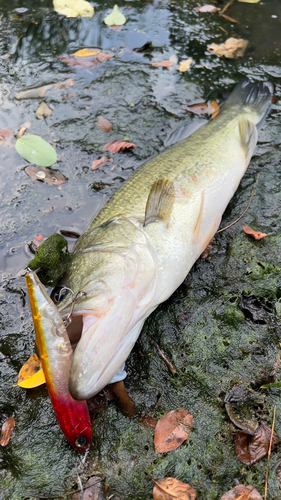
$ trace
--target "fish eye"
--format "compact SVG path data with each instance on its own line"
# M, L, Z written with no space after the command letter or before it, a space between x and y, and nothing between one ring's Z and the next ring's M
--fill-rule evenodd
M79 448L82 448L86 446L87 442L87 438L82 436L78 438L77 438L75 442L75 446Z
M57 285L59 286L55 287L51 294L51 298L53 301L56 304L60 302L65 298L69 291L69 289L64 285Z

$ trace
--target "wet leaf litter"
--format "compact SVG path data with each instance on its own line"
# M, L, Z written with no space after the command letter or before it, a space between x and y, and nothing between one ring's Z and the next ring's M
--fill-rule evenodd
M193 100L193 102L194 102L194 101ZM101 112L102 112L102 111L101 110ZM128 133L128 135L129 135L129 134ZM109 165L110 165L110 164L109 163Z

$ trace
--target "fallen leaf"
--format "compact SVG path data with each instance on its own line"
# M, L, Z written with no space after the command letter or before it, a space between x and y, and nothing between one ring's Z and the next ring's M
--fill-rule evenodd
M112 58L113 56L114 58L114 54L103 53L99 53L97 57L97 59L99 62L103 62L108 60Z
M101 51L98 49L90 49L87 48L79 50L73 54L73 56L80 57L84 57L93 56L99 54Z
M180 61L179 64L179 71L182 72L186 72L190 67L193 61L193 60L194 59L190 58L184 61Z
M59 185L67 181L67 179L65 176L58 172L45 168L34 167L30 166L25 168L25 171L32 179L42 181L46 183L46 184L55 185Z
M237 485L237 486L223 495L220 500L263 500L261 496L255 488L251 486Z
M216 12L219 10L221 10L213 5L205 5L200 7L195 7L195 10L201 12L211 12L215 13Z
M91 477L90 477L84 486L82 492L81 490L76 492L72 495L71 500L97 500L103 496L102 491L102 478L99 476L95 475Z
M268 319L268 315L271 311L259 299L253 295L242 295L239 304L239 306L247 317L251 319L252 321L262 323L266 323Z
M238 0L239 2L244 3L258 3L261 1L259 0Z
M146 427L153 429L155 429L155 428L157 424L157 420L154 418L148 415L142 414L139 420L139 422L145 426Z
M107 151L113 154L119 152L120 150L124 150L130 148L137 148L137 146L133 143L130 142L126 140L113 140L109 142L103 147L103 151Z
M24 90L17 93L15 97L18 100L23 99L44 97L46 92L49 90L54 88L59 89L65 89L75 84L75 79L68 79L64 81L59 83L54 84L50 84L40 87Z
M35 354L29 358L27 362L23 365L19 373L17 385L23 388L33 388L41 385L45 383L45 377L42 368L41 363L37 355Z
M17 135L18 138L22 137L28 128L29 129L31 127L32 121L30 120L26 122L21 126L21 127L18 132Z
M82 235L76 232L76 231L60 229L60 233L64 236L70 238L78 239L78 238Z
M196 491L189 485L178 480L174 478L168 477L170 478L164 478L157 481L153 480L155 485L153 489L153 500L195 500L196 496Z
M98 120L97 123L96 123L99 129L105 132L110 132L113 128L113 126L110 121L106 119L101 116L98 116Z
M105 157L100 157L102 158L93 161L92 166L91 165L92 170L94 170L101 164L108 161L113 162L113 159Z
M36 115L38 119L42 119L44 118L52 115L52 111L45 102L41 102L38 109L36 111Z
M99 61L98 63L96 56L82 57L77 57L73 55L68 55L70 56L58 56L58 60L59 58L63 63L67 65L78 69L81 68L86 68L95 67L99 65Z
M186 110L195 114L207 114L212 115L213 120L216 117L219 112L219 106L216 101L210 101L212 102L204 103L199 103L186 108Z
M224 14L222 14L221 17L222 17L229 21L233 23L239 23L238 21Z
M4 447L8 444L11 436L11 434L15 426L15 419L12 417L10 417L3 423L1 433L1 438L0 445Z
M227 58L231 58L235 59L243 56L247 47L249 43L247 40L231 38L229 38L225 43L218 45L214 43L210 44L207 48L209 52L219 57L224 56Z
M53 6L55 11L60 14L64 15L69 18L81 16L82 17L86 17L91 18L94 13L94 9L88 1L82 0L53 0Z
M13 135L13 131L9 129L0 129L0 141L4 141L4 140L12 135Z
M161 418L158 422L156 426L154 438L155 453L163 453L174 450L180 446L184 441L188 439L189 434L193 421L193 417L185 408L182 408L168 412L163 418Z
M56 163L57 159L57 154L54 148L47 142L39 136L31 134L28 134L16 140L15 147L17 151L24 159L41 167L46 167Z
M214 245L216 241L214 237L210 240L210 241L206 248L205 249L200 256L201 259L205 259L209 261L210 261L210 254L212 250L213 246Z
M165 61L157 62L152 63L152 66L155 67L171 67L175 64L172 61L168 60L163 60Z
M263 425L260 425L252 436L242 431L237 431L236 434L235 449L235 453L238 459L242 462L247 465L252 465L260 460L266 456L267 456L270 442L271 434L271 428ZM279 442L278 436L274 430L273 435L271 448L275 447Z
M111 13L105 17L104 22L106 25L111 26L118 26L122 25L126 23L126 19L124 15L120 12L118 6L115 4Z
M125 387L124 382L123 380L111 384L109 385L113 392L118 398L119 402L119 404L122 410L132 416L136 416L136 408L132 399L128 394Z
M245 233L253 237L254 239L259 240L267 236L267 233L263 233L259 231L257 231L253 229L249 226L247 225L243 225L243 229Z
M114 30L118 31L122 30L121 26L113 25L112 25L108 27L112 30Z

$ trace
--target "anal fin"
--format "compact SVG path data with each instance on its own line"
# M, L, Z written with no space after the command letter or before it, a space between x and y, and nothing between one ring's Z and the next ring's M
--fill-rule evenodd
M168 228L173 205L175 196L175 192L173 184L174 183L167 179L160 179L155 181L151 188L146 205L144 226L145 226L158 220L162 220Z
M255 124L243 116L239 121L238 126L239 126L239 130L241 145L244 150L247 163L248 164L253 153L257 142L258 133Z

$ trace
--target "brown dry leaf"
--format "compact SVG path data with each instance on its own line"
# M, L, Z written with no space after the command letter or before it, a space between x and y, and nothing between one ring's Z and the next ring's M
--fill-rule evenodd
M80 57L84 57L93 56L99 54L101 51L98 49L92 49L87 48L79 50L72 55L74 56Z
M216 117L219 112L219 106L216 101L210 101L212 102L204 103L199 103L186 108L186 110L195 114L207 114L212 115L213 120Z
M223 495L220 500L263 500L262 497L255 488L251 486L237 485L237 486Z
M120 150L124 150L130 148L137 148L137 146L133 143L130 142L126 140L113 140L109 142L103 147L103 151L107 151L113 154L119 152Z
M155 429L155 428L157 424L157 420L154 418L148 415L144 414L143 413L138 421L146 427L153 429Z
M0 141L4 141L4 140L12 135L13 135L13 131L9 129L0 129Z
M254 239L259 240L263 238L267 237L267 233L263 233L259 231L257 231L253 229L249 226L247 225L243 225L243 229L245 233L253 237Z
M1 438L0 445L4 447L8 444L11 436L11 434L15 426L15 419L12 417L10 417L3 423L1 433Z
M201 12L211 12L215 13L216 12L219 10L221 10L213 5L205 5L200 7L195 7L195 10Z
M213 246L214 245L216 241L214 237L210 240L210 241L206 248L202 253L200 256L201 259L205 259L209 261L210 261L210 254L212 250Z
M155 67L167 67L165 68L172 67L174 65L173 61L167 60L163 60L165 61L157 62L152 63L152 66Z
M69 78L71 79L66 79L66 80L60 83L55 84L54 87L58 89L63 90L72 86L75 84L75 79L73 79Z
M52 115L52 111L45 102L41 102L38 109L36 111L36 115L38 119L42 119L46 117L48 117Z
M227 58L231 58L235 59L243 56L247 47L249 43L247 40L231 38L229 38L225 43L218 45L214 43L210 44L207 49L210 53L214 54L219 57L224 56Z
M74 85L75 83L75 79L68 79L64 81L56 84L49 84L38 88L34 88L18 92L15 97L18 100L23 99L44 97L46 92L47 91L54 88L59 89L65 89Z
M32 121L30 120L26 122L21 126L21 127L18 132L17 135L18 138L22 137L28 128L29 129L31 127Z
M67 181L68 180L65 176L60 173L55 171L48 168L38 167L34 167L30 166L25 168L25 172L33 179L42 181L48 184L55 185L59 185Z
M111 26L107 26L112 30L117 30L115 31L119 30L118 31L122 30L122 27L117 25L109 25Z
M193 61L193 60L194 59L190 58L184 61L180 61L179 64L179 71L182 72L186 72L190 67Z
M155 453L163 453L174 450L180 446L188 438L193 421L193 417L185 408L182 408L168 412L163 418L161 418L158 422L156 426L154 438Z
M113 159L109 158L108 158L104 156L99 159L93 161L92 166L91 165L92 170L94 170L101 164L108 161L113 162Z
M263 425L260 425L256 430L252 436L242 431L237 431L236 434L235 449L235 453L238 459L242 462L247 465L252 465L266 456L267 456L268 452L271 435L271 428ZM272 448L276 446L279 442L278 436L274 430L272 441Z
M99 64L96 57L95 56L83 57L77 57L73 55L68 55L70 56L58 56L59 59L65 64L72 67L80 69L94 67L98 66Z
M122 410L132 416L136 416L136 409L133 401L127 392L124 384L124 380L109 384L109 388L112 389L113 393L117 396L119 400L119 404Z
M114 54L103 53L99 53L97 57L97 60L100 62L106 61L112 58L113 56L114 58Z
M110 121L101 116L98 116L98 120L97 123L96 123L99 129L105 132L110 132L113 128L113 126Z
M229 21L233 23L239 23L238 21L224 14L222 14L221 17L222 17Z
M153 480L155 484L153 491L153 500L196 500L196 491L189 485L178 480L174 478L168 477L170 478L164 478L157 481Z

